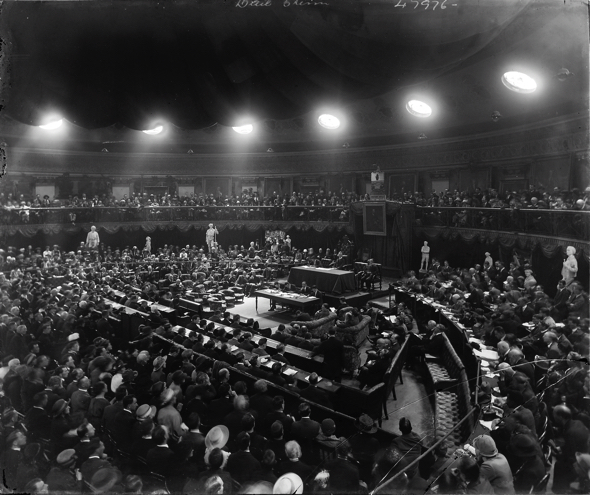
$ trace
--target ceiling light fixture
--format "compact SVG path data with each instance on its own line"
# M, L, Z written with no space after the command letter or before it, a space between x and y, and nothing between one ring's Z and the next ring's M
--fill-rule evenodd
M248 134L252 132L254 128L252 124L244 124L246 125L232 127L232 128L236 133L241 134Z
M269 147L267 150L268 153L271 153L275 151L273 149Z
M59 119L59 120L48 122L47 124L39 125L39 128L46 130L53 130L59 128L63 123L63 119Z
M534 92L537 88L537 84L535 80L531 77L526 74L520 72L514 71L510 71L503 74L502 78L502 82L509 90L520 93L530 93Z
M321 114L318 118L318 123L323 127L330 130L334 130L340 127L341 124L339 119L335 116L330 114Z
M344 148L349 148L350 146L348 142L346 142L341 146Z
M193 154L194 153L192 149L189 149L187 152L187 154Z
M425 133L421 133L418 137L419 140L423 140L427 139L427 135L426 137Z
M143 133L150 135L156 135L160 134L163 130L163 126L161 125L159 125L155 127L156 128L146 130L142 130Z
M417 117L424 118L430 117L432 114L432 108L426 103L419 100L409 100L406 105L406 108L409 113Z

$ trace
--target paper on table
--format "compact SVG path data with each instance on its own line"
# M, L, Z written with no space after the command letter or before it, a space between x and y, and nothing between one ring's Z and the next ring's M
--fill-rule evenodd
M482 359L489 360L498 360L499 356L497 352L492 350L490 350L478 351L477 349L473 349L474 354L478 357Z
M264 361L263 366L270 368L274 365L274 361L270 360L269 360L265 362Z
M288 376L291 376L297 373L297 370L295 370L291 368L287 368L282 372Z
M230 352L232 352L238 349L238 347L234 345L233 344L230 348Z
M479 420L480 424L486 428L491 431L492 430L492 426L494 421L489 421Z

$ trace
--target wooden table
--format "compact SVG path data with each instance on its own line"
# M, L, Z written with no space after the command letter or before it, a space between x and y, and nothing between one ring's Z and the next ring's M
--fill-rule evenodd
M319 306L321 302L319 298L297 294L297 293L277 291L278 290L265 289L253 291L253 294L256 298L256 310L258 310L258 297L265 298L285 306L291 306L299 308L303 311L309 310L313 310L313 308Z
M288 282L296 286L301 286L304 280L309 287L316 286L320 291L332 294L340 294L349 291L355 291L355 279L354 272L334 269L330 269L309 267L292 267L289 274Z
M290 376L296 381L308 383L308 378L311 372L305 371L292 365L287 365L279 361L274 360L270 355L265 356L260 356L260 367L271 374L272 367L276 362L280 362L283 367L281 373L286 376ZM330 393L335 393L341 388L347 386L324 378L316 385L320 388ZM243 352L246 362L255 354L234 345L229 347L229 352L234 355ZM180 326L174 326L171 331L177 332L183 328L186 336L193 331ZM267 347L276 348L279 343L271 339L267 339ZM218 342L218 340L209 336L202 331L201 332L205 343L211 340ZM215 322L215 327L224 327L226 331L231 332L233 328ZM252 340L256 343L263 337L259 335L253 335ZM303 354L307 354L311 360L310 351L295 348ZM318 362L323 360L318 356ZM357 388L347 387L357 391Z

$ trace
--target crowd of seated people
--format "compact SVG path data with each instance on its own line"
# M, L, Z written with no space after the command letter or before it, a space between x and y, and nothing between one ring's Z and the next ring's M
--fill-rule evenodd
M108 319L119 314L108 303L113 289L130 287L132 282L119 279L123 271L101 271L98 261L86 252L77 258L52 249L37 256L37 249L23 255L9 262L13 268L0 279L0 391L0 460L3 470L3 491L35 493L92 492L161 493L164 486L172 493L298 493L305 492L365 493L382 480L372 469L380 461L380 447L372 436L376 430L373 419L365 415L358 420L359 434L346 439L338 436L333 419L315 422L305 401L295 411L286 411L282 396L268 396L266 381L288 387L287 378L274 368L271 373L259 369L259 357L265 355L265 339L253 345L249 330L265 332L248 321L245 326L228 314L215 313L210 319L235 328L226 343L253 350L253 357L245 364L243 354L218 353L225 350L202 342L202 332L212 331L216 338L224 338L212 322L202 329L198 315L185 328L200 330L189 335L172 331L170 324L158 314L150 314L149 325L140 325L138 341L122 341ZM319 379L314 372L300 397L330 407L330 399L314 386ZM231 384L229 365L261 378L250 388L243 381ZM316 440L334 452L330 459L322 460L311 446ZM56 273L66 273L68 285L59 289L48 284ZM124 304L141 310L141 303L131 297ZM322 317L328 309L324 306L311 318ZM276 361L287 360L279 346ZM317 344L304 335L304 343Z
M291 193L279 194L275 192L262 197L255 191L244 191L241 195L207 194L184 196L166 194L162 195L133 193L118 200L112 195L95 195L91 197L84 194L58 199L50 199L48 195L29 198L22 194L17 197L11 194L0 193L0 211L5 213L4 218L7 222L32 223L42 223L49 218L55 221L67 222L108 220L111 213L104 213L104 218L97 208L114 208L118 210L113 213L117 219L129 221L141 218L149 220L257 220L316 221L348 221L349 209L350 204L359 200L359 196L346 190L339 193L319 190L313 193ZM45 208L68 208L68 216L56 217L48 217L49 211Z
M299 249L292 245L290 236L283 238L267 238L263 246L254 240L248 247L235 245L224 248L216 243L208 253L205 247L165 245L153 250L148 236L145 247L128 246L123 249L115 248L101 244L96 250L87 250L82 242L76 251L64 252L57 246L33 249L33 247L0 249L0 270L6 271L10 280L30 277L33 272L49 273L55 276L77 276L91 281L94 276L109 280L123 281L141 288L143 298L156 303L161 298L163 304L168 305L178 293L188 288L200 290L238 286L245 290L247 295L263 282L269 282L293 266L304 265L342 267L349 263L350 255L349 245L344 237L335 249ZM156 293L153 286L160 281L169 290L163 295Z
M418 191L392 195L392 200L415 204L422 207L495 208L534 209L579 210L590 211L590 186L583 191L576 188L569 190L562 190L556 187L549 190L542 186L530 185L528 189L517 191L506 191L502 193L495 189L491 188L483 190L478 187L473 190L465 191L456 190L452 191L447 189L441 192L433 191L430 194Z
M588 372L580 358L588 354L587 296L576 281L559 289L570 291L565 308L551 302L526 270L522 281L515 265L505 279L490 269L456 270L436 262L421 281L412 275L403 282L414 290L435 295L487 342L495 345L500 355L500 387L508 392L507 419L494 433L474 442L475 457L461 451L450 457L445 445L437 449L427 463L400 475L400 471L421 451L409 420L400 421L400 440L382 449L371 435L376 429L372 419L364 415L356 422L360 434L341 440L332 420L314 421L304 403L295 411L284 411L284 399L267 397L264 380L289 386L275 371L249 388L243 381L230 385L228 369L198 337L170 333L170 324L155 317L152 327L141 326L141 339L133 343L120 341L107 319L113 312L104 301L112 288L127 288L142 280L135 272L128 278L126 260L115 260L107 271L88 253L70 256L55 250L29 250L11 259L0 282L0 335L2 392L0 399L2 430L1 458L6 489L29 492L80 491L149 493L162 488L163 480L173 493L259 493L267 489L279 493L362 493L376 488L385 493L408 493L438 483L440 493L481 493L526 491L546 474L545 445L552 445L555 460L553 492L572 488L584 494L589 482L582 468L588 460ZM399 338L414 328L411 312L401 304L387 312L397 315L393 322L380 313L375 320L376 330L392 329L392 338L378 337L359 376L362 386L372 386L399 347ZM527 374L527 364L535 355L554 360L540 385ZM336 446L335 458L324 463L309 448L311 438ZM64 273L79 287L63 292L46 284L55 273ZM250 344L249 328L235 328L235 343L246 348ZM163 295L154 290L151 300L166 302L166 295L183 286L173 279ZM238 354L230 365L257 373L258 360L242 363ZM516 316L523 322L532 320L536 327L524 334ZM587 309L570 304L574 294L581 294ZM505 283L521 296L510 304ZM356 315L354 309L339 324L351 324ZM255 355L264 355L264 341L260 341ZM174 342L202 352L179 349ZM497 465L501 465L502 476L497 477ZM220 321L230 315L216 314Z
M578 280L560 280L554 297L549 297L544 288L535 281L533 267L516 259L507 267L502 262L490 260L470 268L453 268L446 262L433 261L432 267L418 278L413 271L400 282L409 290L426 295L435 302L443 305L485 345L497 351L499 359L495 366L499 374L499 393L506 397L501 424L476 447L485 458L503 458L505 479L500 485L491 484L496 493L526 492L541 481L552 466L554 476L552 493L584 493L588 488L587 474L580 477L580 470L590 458L589 430L590 426L590 374L588 366L590 340L588 294ZM411 349L409 364L413 365L423 353L436 356L441 344L440 336L445 333L452 339L453 331L432 320L420 323L419 329L422 345ZM456 479L447 480L443 479L443 486L454 494ZM478 485L477 476L458 476L464 483ZM472 491L467 493L489 493L485 491ZM472 347L481 348L477 342Z

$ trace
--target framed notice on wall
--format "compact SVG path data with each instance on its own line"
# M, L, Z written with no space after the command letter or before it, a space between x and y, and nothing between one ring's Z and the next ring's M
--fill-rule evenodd
M385 202L368 202L363 204L363 233L366 235L377 235L386 236L386 207Z

